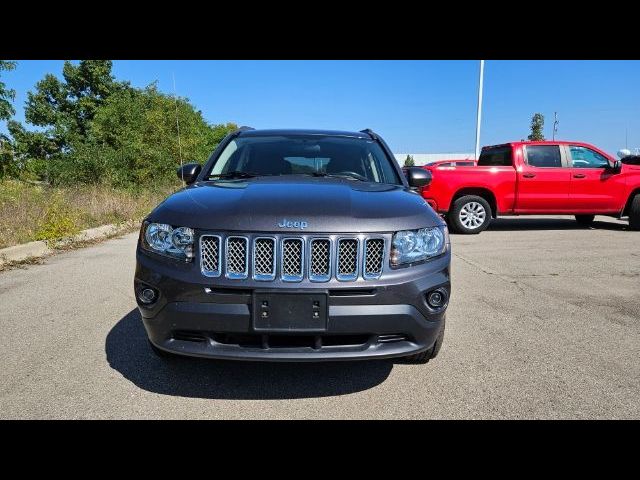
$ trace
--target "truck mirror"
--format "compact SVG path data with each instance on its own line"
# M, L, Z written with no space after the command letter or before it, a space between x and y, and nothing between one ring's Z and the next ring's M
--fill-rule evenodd
M617 173L621 171L621 168L622 164L621 160L614 160L608 162L608 169L612 171L613 173Z
M196 163L190 163L182 166L177 169L177 176L187 184L193 183L196 179L201 170L200 164Z
M432 179L431 172L427 170L420 167L405 167L403 170L410 186L416 188L424 187L430 184Z

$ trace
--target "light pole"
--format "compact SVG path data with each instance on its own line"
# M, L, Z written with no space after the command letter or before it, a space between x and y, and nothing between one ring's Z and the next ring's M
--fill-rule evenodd
M480 153L480 130L482 111L483 82L484 66L484 60L480 60L479 86L478 93L477 118L476 132L475 151L475 155L476 161L479 157Z
M557 127L559 123L559 122L557 118L557 112L554 112L554 122L553 127L552 140L555 141L555 136L557 132Z

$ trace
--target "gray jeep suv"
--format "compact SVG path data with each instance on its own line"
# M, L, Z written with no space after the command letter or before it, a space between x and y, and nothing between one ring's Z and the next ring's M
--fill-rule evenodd
M348 360L399 357L422 364L436 356L443 340L446 310L450 295L450 244L446 225L416 191L430 181L430 172L417 167L401 170L385 142L372 131L350 132L310 130L256 130L244 127L224 138L205 165L186 164L177 171L187 186L162 201L143 222L139 238L134 286L135 294L152 349L160 356L175 354L221 359L280 361Z

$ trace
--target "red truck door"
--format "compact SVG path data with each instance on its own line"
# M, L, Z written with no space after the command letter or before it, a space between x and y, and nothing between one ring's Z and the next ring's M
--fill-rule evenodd
M566 167L567 163L565 151L558 145L525 145L523 149L523 160L518 168L518 175L517 196L515 213L563 213L569 210L570 169Z
M608 213L620 211L623 203L622 196L625 191L624 177L619 173L614 173L608 168L608 159L603 155L585 146L569 145L566 148L568 158L570 162L571 180L569 198L571 211L590 213Z

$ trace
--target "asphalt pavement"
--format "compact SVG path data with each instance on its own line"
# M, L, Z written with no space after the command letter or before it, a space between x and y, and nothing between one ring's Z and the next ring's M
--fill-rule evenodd
M488 231L476 236L452 235L453 260L452 271L453 294L448 312L445 342L438 358L425 365L409 365L396 361L302 364L227 362L180 358L166 362L155 357L148 346L132 292L136 233L48 258L44 264L0 272L0 418L86 419L91 418L298 419L543 418L640 418L640 232L629 232L625 222L599 216L592 229L579 228L571 217L499 218Z

